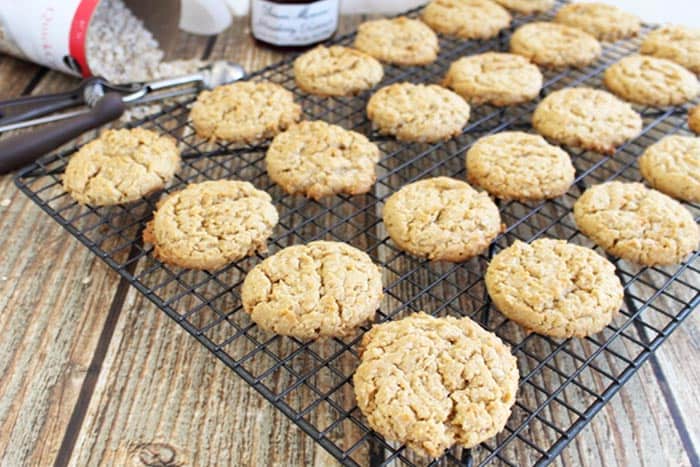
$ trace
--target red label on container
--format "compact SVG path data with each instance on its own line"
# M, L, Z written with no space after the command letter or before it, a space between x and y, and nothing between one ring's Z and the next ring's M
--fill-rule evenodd
M81 72L84 77L88 77L92 74L88 66L86 49L87 33L91 17L99 1L100 0L82 0L77 8L71 25L69 43L69 50L71 55L79 65Z

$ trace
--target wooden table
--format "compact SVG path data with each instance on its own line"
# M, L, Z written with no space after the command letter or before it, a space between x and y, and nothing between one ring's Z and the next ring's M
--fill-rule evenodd
M334 459L175 324L17 191L10 176L0 177L0 373L0 465L168 465L335 465ZM697 361L700 349L700 317L696 312L566 449L556 463L564 465L676 466L699 465L700 427L700 383ZM249 71L275 61L281 55L255 46L247 33L247 20L237 18L234 27L216 38L203 38L175 32L167 51L169 57L225 58L241 62ZM74 86L78 80L0 55L0 98L55 92ZM350 29L360 18L344 18L342 29Z

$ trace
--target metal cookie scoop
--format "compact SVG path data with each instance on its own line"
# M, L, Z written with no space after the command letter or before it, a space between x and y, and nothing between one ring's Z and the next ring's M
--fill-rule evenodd
M202 89L209 89L239 80L245 76L245 71L240 65L225 61L217 61L195 73L179 77L158 80L146 83L123 85L114 85L101 78L91 78L86 80L75 91L47 96L33 96L0 103L0 132L25 127L64 120L60 123L0 141L0 175L27 164L85 132L115 120L122 115L127 105L137 105L196 92ZM87 106L79 110L41 118L34 117L83 104Z

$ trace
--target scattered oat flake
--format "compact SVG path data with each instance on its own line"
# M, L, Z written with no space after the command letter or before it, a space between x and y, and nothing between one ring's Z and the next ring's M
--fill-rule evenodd
M82 279L81 283L84 285L88 285L92 281L92 277L90 276L86 276L86 277Z
M6 198L1 201L0 202L0 206L3 207L7 207L11 204L11 200L8 198Z

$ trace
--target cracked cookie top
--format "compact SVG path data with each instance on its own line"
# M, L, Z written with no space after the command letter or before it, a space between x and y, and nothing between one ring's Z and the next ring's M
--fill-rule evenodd
M651 186L675 198L691 202L700 202L700 138L696 137L675 135L665 137L646 149L638 161L641 174Z
M302 111L301 106L295 102L293 94L276 83L244 81L218 87L211 91L202 91L192 107L190 117L198 135L208 139L250 144L258 143L274 136L301 119Z
M638 135L642 128L642 118L629 104L604 91L583 87L563 89L553 92L540 102L533 114L532 121L534 129L550 140L570 146L596 151L605 154L613 154L618 146Z
M359 326L372 319L383 297L380 271L367 254L349 245L339 242L317 241L304 245L297 245L283 249L256 266L246 277L242 287L241 294L244 309L261 328L281 335L292 336L305 340L327 337L341 337L354 333Z
M559 23L578 28L590 34L599 40L613 42L625 38L637 35L640 29L640 19L636 16L626 12L615 6L602 3L573 3L564 5L556 14L554 21Z
M495 335L485 330L468 318L434 318L421 312L399 320L374 326L362 339L361 361L353 378L358 406L372 428L389 440L404 443L420 454L437 457L455 444L469 449L494 436L503 429L510 415L516 396L519 374L515 358L508 347Z
M554 0L494 0L500 5L516 13L527 15L544 12L547 11L553 7L555 2Z
M266 157L267 170L270 178L291 194L302 194L315 199L339 193L356 195L368 192L373 185L376 177L375 166L379 159L380 153L379 148L362 134L320 121L307 121L295 125L288 130L276 136L269 148Z
M612 255L647 266L678 264L697 248L700 240L700 233L691 213L678 202L666 195L655 190L649 189L640 183L627 183L614 181L590 187L574 204L574 218L579 230Z
M525 57L535 63L548 68L561 68L569 66L584 67L595 61L602 52L601 44L591 35L579 29L560 24L548 22L532 22L519 27L511 36L510 47L511 52Z
M380 62L371 56L357 50L341 46L318 46L297 58L294 63L294 74L297 85L306 92L323 96L343 96L354 95L373 87L383 79L383 68Z
M483 252L502 230L500 215L497 207L486 193L479 193L465 182L445 177L438 177L419 181L405 186L391 196L387 201L383 211L383 220L389 236L400 248L420 257L436 260L456 262L463 261Z
M354 44L355 48L381 61L398 65L426 65L436 61L439 48L439 42L436 34L423 22L405 17L399 17L392 19L381 19L364 22L358 28Z
M256 188L249 182L221 180L193 184L180 191L172 193L159 202L153 218L144 233L144 242L153 244L156 257L167 263L185 268L213 270L255 253L266 251L266 242L278 220L278 214L268 194Z
M658 58L664 58L675 62L681 65L695 73L700 75L700 29L687 27L678 25L672 25L659 28L649 33L645 38L640 49L641 53L654 56Z
M64 189L79 203L97 206L106 206L132 202L161 189L173 178L181 163L180 153L173 139L145 129L134 129L106 130L96 139L84 145L69 160L63 178Z
M497 36L500 31L510 25L511 16L503 7L490 0L433 0L423 9L422 20L437 32L448 35L468 39L487 39Z
M529 330L542 334L560 338L589 336L600 331L611 322L613 315L622 307L624 290L616 274L614 265L591 249L568 243L564 240L540 239L528 244L516 240L513 245L497 254L490 263L485 276L485 281L489 295L498 309L507 317Z
M408 83L403 82L390 85L381 89L370 98L367 107L367 115L374 125L381 133L393 135L399 140L417 142L436 142L449 139L460 134L469 119L470 108L464 99L457 94L440 86Z

